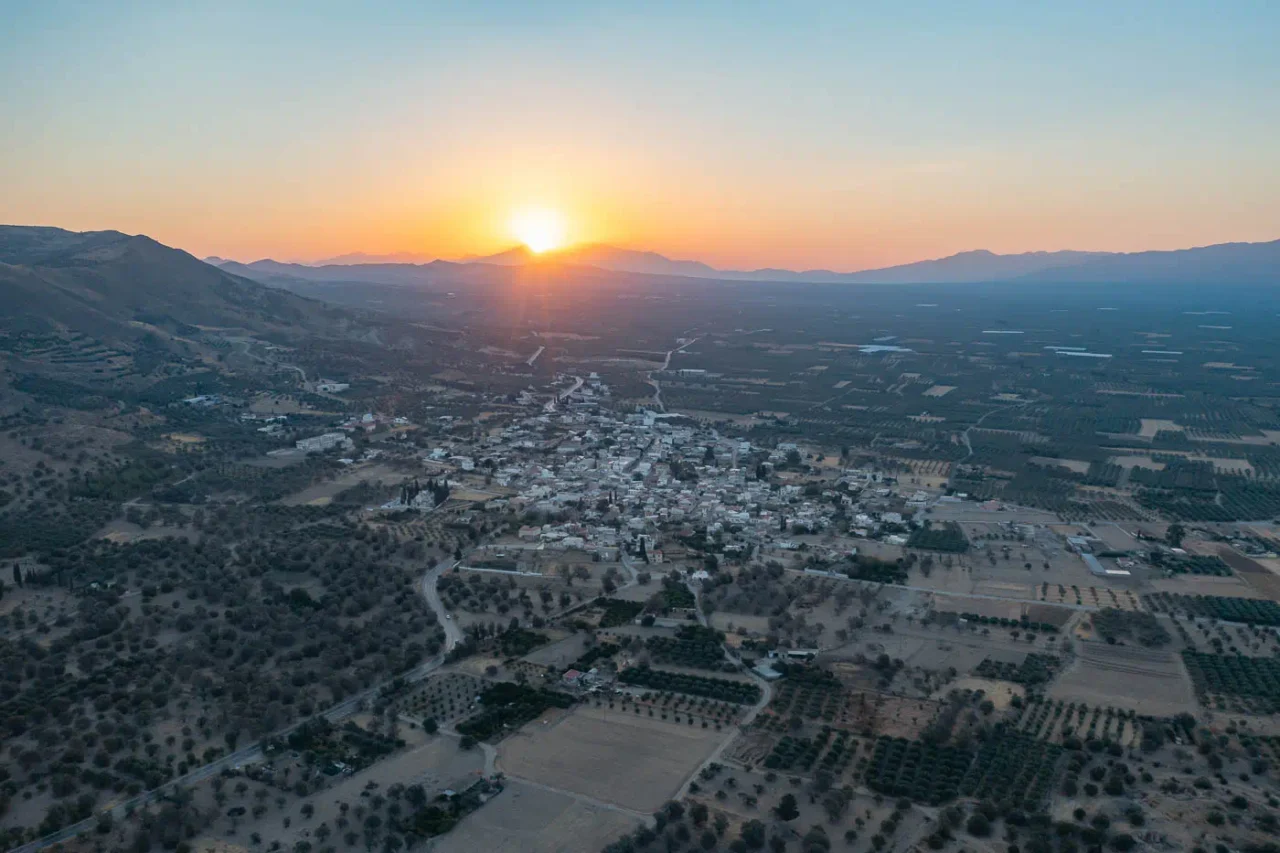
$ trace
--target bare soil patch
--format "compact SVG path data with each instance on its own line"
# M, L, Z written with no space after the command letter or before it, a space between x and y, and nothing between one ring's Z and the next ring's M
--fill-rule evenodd
M1108 705L1156 716L1171 716L1184 711L1196 713L1197 705L1191 684L1177 655L1169 649L1157 650L1082 641L1077 644L1079 655L1048 691L1049 697L1072 701L1083 701L1091 705Z
M448 834L435 840L432 849L438 853L561 853L599 850L636 826L639 819L625 813L582 802L567 794L556 792L517 780L509 780L506 788L500 795L466 818Z
M500 744L498 766L502 771L563 790L576 792L632 810L654 812L729 734L681 724L668 723L622 711L580 707L553 724L532 723Z

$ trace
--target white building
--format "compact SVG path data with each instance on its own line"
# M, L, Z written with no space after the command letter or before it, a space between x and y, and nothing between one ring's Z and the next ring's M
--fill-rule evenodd
M354 445L345 433L333 432L298 440L294 446L299 450L307 453L314 452L323 452L338 447L345 449L351 449Z

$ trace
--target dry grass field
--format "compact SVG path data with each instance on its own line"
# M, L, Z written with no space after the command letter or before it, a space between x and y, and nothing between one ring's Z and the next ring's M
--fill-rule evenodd
M538 720L499 744L498 770L553 787L576 792L632 810L652 812L666 801L729 733L661 721L622 711L580 707L545 727Z
M289 506L305 505L320 506L329 504L335 495L362 482L376 483L381 480L389 486L398 486L406 476L385 465L377 464L351 466L339 476L331 480L310 486L294 494L281 499L280 503Z
M1076 645L1079 655L1048 690L1046 694L1052 698L1134 710L1141 714L1157 716L1171 716L1183 712L1196 713L1198 707L1191 684L1176 653L1169 649L1148 649L1137 646L1110 645L1098 642L1079 641Z
M639 819L626 813L582 802L570 796L516 780L510 780L501 794L459 823L450 833L435 840L431 849L436 853L567 853L598 850L639 824Z

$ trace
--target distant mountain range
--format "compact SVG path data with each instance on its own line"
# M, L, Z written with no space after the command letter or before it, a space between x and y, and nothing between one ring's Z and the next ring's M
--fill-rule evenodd
M1230 243L1182 250L1121 253L1069 251L1020 253L1003 255L984 250L968 251L942 258L877 269L843 273L826 270L793 271L781 269L721 270L697 261L671 259L656 253L595 244L538 255L521 246L493 255L465 258L456 262L436 260L419 264L388 260L404 256L347 255L319 265L287 264L266 259L243 265L217 258L206 259L226 270L257 280L286 279L316 282L368 282L403 285L421 284L435 273L457 274L461 267L508 267L557 265L654 276L708 279L726 281L793 282L844 284L934 284L1015 281L1073 283L1105 282L1122 283L1280 283L1280 240L1263 243Z

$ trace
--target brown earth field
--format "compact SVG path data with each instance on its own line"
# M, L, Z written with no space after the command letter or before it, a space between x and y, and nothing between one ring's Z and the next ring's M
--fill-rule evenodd
M1265 566L1227 546L1220 546L1218 550L1218 556L1243 578L1250 585L1265 597L1274 600L1280 600L1280 578L1268 570Z
M635 811L653 812L664 803L730 733L638 716L629 711L580 707L569 714L544 725L538 720L499 744L498 769L533 782L582 794Z
M436 853L563 853L599 850L636 826L640 820L626 813L582 802L568 795L516 780L509 780L503 792L464 819L448 834L435 840L432 850Z
M1195 714L1198 708L1192 686L1176 653L1169 649L1151 649L1082 641L1077 643L1079 655L1046 692L1050 697L1067 701L1083 701L1090 705L1112 706L1154 716L1171 716L1184 711Z

